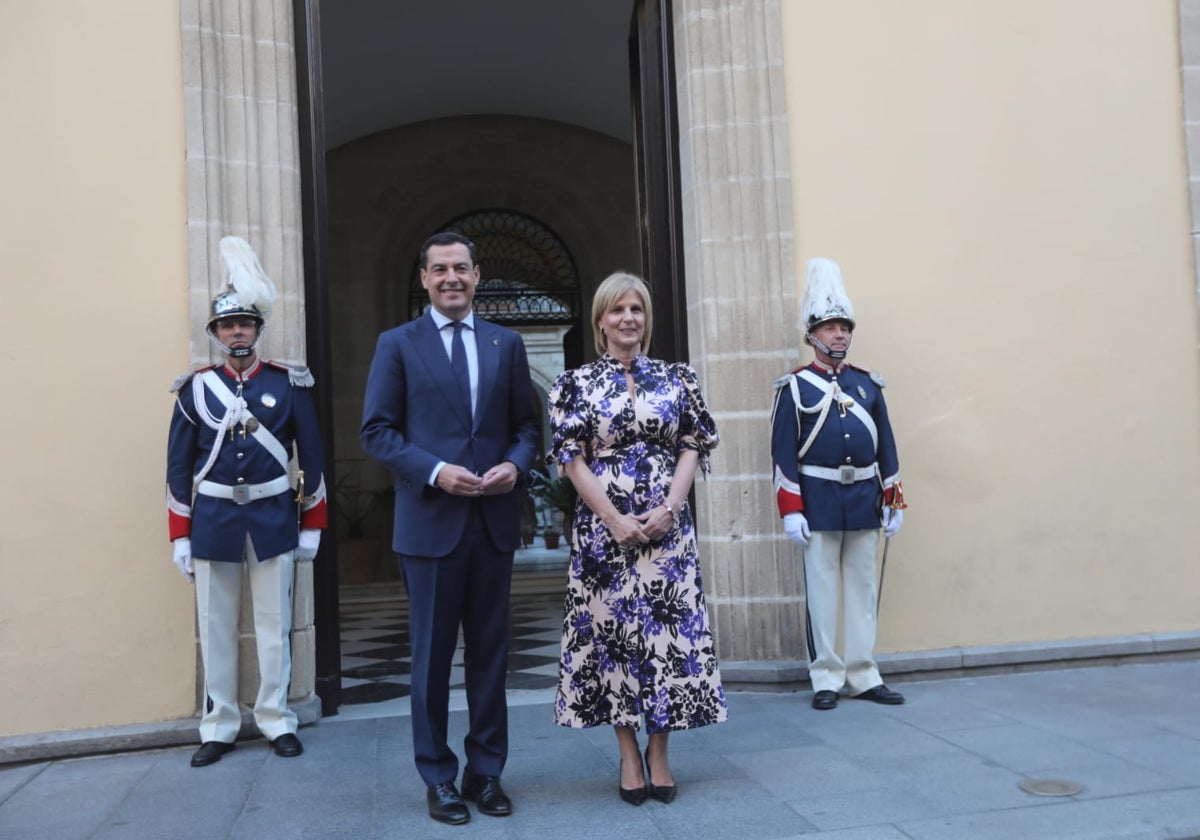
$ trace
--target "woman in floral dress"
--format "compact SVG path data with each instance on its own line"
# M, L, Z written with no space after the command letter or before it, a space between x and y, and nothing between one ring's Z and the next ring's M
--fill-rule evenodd
M621 272L608 277L596 291L591 310L596 347L601 359L560 375L548 396L552 434L551 454L579 493L574 517L555 715L556 724L581 728L613 724L621 753L620 796L636 806L648 796L669 803L677 791L668 760L668 732L725 721L727 708L703 597L694 522L687 500L697 469L709 472L708 454L719 442L715 424L703 400L695 372L687 364L658 361L640 354L651 336L652 314L648 289L639 278ZM644 720L648 735L644 770L635 733Z

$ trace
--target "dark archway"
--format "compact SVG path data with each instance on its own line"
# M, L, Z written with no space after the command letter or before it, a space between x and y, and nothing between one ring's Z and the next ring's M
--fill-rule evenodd
M436 230L459 233L473 241L478 251L481 277L475 296L475 310L481 317L512 327L542 325L575 325L580 317L580 280L574 259L562 239L547 225L525 214L509 209L489 209L470 212L440 226ZM419 266L414 263L410 287L409 318L416 318L430 302L420 280Z
M637 202L643 276L652 282L657 310L673 317L660 319L656 329L654 355L670 359L686 358L685 310L679 197L678 146L674 98L675 85L671 33L671 0L635 0L629 35L629 64L634 104L633 137L637 155ZM298 114L304 242L305 297L307 317L308 359L318 382L317 400L329 464L334 464L333 395L328 383L333 381L332 347L334 340L329 314L332 278L327 269L329 246L326 165L325 76L323 72L320 0L292 0L298 91ZM341 702L337 540L333 534L323 544L314 567L316 646L316 693L321 697L323 715L335 715ZM542 285L514 286L509 278L503 288L496 288L500 308L510 305L519 318L534 315L545 302L538 302L539 292L513 298L514 289L539 289ZM583 303L577 282L574 299L552 280L549 301L559 301L561 312L551 302L541 317L581 319ZM503 7L514 29L541 22ZM408 14L408 5L379 5L380 14ZM477 76L467 76L464 89L472 93L479 88ZM503 33L489 32L488 43L503 43ZM513 113L504 109L481 111L477 108L458 113ZM326 481L335 485L337 478L331 465ZM572 115L580 98L573 96L568 101ZM508 85L502 93L531 87ZM607 0L593 0L597 5L570 9L598 8ZM439 90L430 90L430 101L438 101ZM413 119L428 119L435 114L417 113ZM542 323L579 324L579 319ZM500 8L480 3L476 11ZM387 51L387 55L408 54L404 51Z

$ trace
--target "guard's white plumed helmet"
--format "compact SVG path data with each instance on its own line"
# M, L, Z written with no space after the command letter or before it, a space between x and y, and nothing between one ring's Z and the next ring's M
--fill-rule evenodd
M808 261L806 280L801 302L799 329L806 334L819 325L834 320L843 320L849 323L851 331L855 328L854 310L843 284L839 266L835 261L825 258L813 258Z
M263 269L254 251L246 240L235 236L226 236L219 242L219 250L227 272L227 288L215 297L211 304L207 328L211 334L219 319L235 316L248 316L254 318L261 326L269 312L276 295L276 288Z

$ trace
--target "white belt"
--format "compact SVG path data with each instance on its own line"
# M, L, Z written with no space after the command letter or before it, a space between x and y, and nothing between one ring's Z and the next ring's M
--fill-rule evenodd
M850 484L877 477L877 466L873 464L867 467L844 466L840 467L824 467L804 465L800 465L800 474L812 477L834 481L843 484Z
M200 494L216 498L231 499L240 505L265 498L273 497L290 490L288 475L282 475L272 481L256 484L225 485L206 480L199 483L196 490Z

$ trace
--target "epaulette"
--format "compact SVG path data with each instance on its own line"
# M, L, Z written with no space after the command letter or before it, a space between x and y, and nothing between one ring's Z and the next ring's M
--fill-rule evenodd
M308 366L293 366L275 361L269 360L264 363L269 367L286 372L292 385L296 387L302 387L311 388L316 384Z
M777 391L799 372L804 370L804 365L800 365L799 367L793 367L791 371L786 373L774 382L769 384Z
M178 393L196 374L205 372L218 366L215 364L211 364L204 367L191 371L185 373L176 378L169 389L171 393Z
M867 369L857 365L850 364L849 366L860 372L865 374L877 385L882 389L886 387L886 382L880 374L869 369Z

